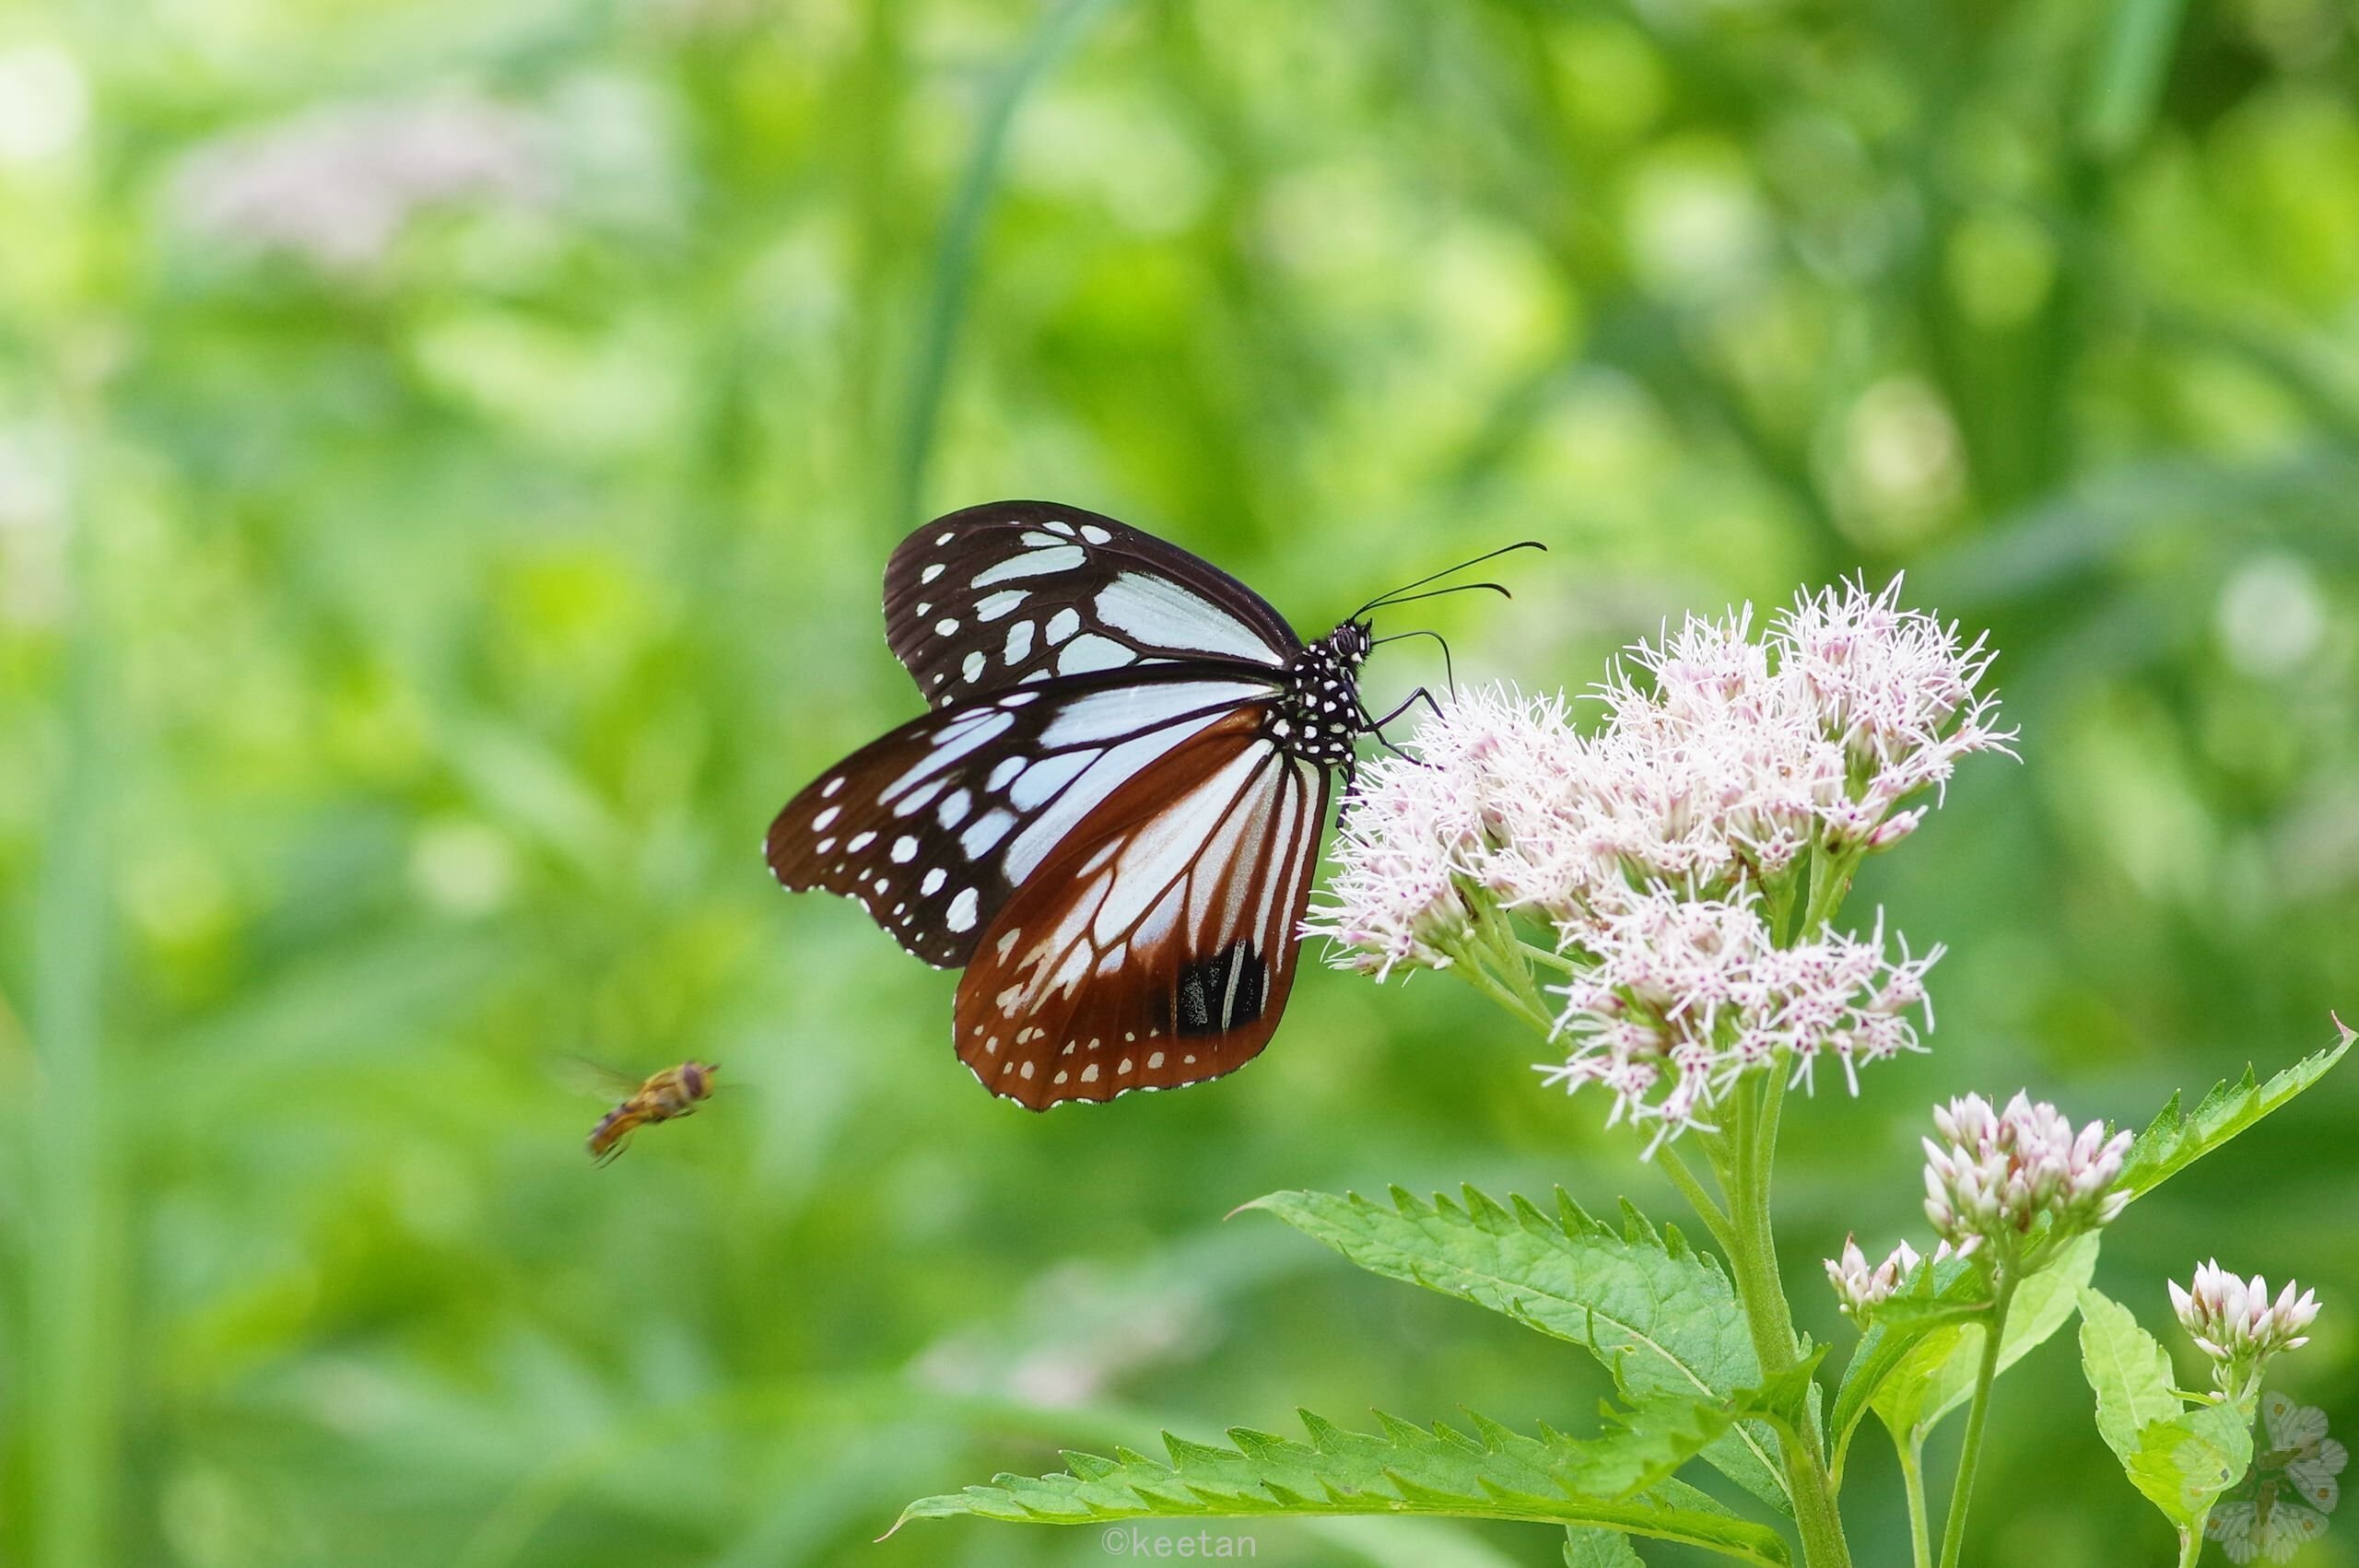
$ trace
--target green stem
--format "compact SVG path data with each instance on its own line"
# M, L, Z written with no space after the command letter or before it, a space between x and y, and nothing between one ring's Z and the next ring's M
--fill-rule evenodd
M1914 1568L1931 1568L1933 1564L1926 1495L1923 1483L1921 1438L1912 1434L1906 1438L1895 1433L1894 1439L1902 1473L1908 1511Z
M1765 1380L1782 1375L1800 1363L1799 1347L1778 1270L1770 1212L1768 1171L1774 1153L1763 1137L1766 1092L1758 1095L1743 1091L1731 1097L1735 1113L1723 1137L1730 1143L1721 1167L1729 1201L1731 1264L1734 1281ZM1807 1408L1800 1430L1784 1433L1781 1448L1806 1568L1849 1568L1850 1562L1815 1413Z
M1689 1167L1674 1147L1667 1142L1657 1152L1662 1169L1725 1253L1734 1254L1735 1242L1728 1215Z
M1947 1511L1941 1558L1941 1568L1955 1568L1963 1547L1966 1523L1976 1477L1993 1383L1997 1374L2006 1320L2015 1288L2015 1270L2001 1266L1993 1310L1984 1330L1985 1336L1963 1446Z
M1522 955L1532 960L1547 965L1567 974L1579 973L1580 966L1561 954L1519 939L1516 943Z
M2196 1568L2206 1538L2201 1526L2181 1527L2180 1540L2179 1568Z

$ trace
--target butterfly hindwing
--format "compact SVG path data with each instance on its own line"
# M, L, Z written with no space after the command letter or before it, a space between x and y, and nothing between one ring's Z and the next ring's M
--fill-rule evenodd
M1259 708L1243 708L1201 729L1098 805L1016 890L981 936L957 993L955 1026L958 1054L988 1088L1039 1110L1068 1099L1108 1100L1131 1089L1173 1087L1230 1072L1259 1053L1275 1028L1290 989L1329 790L1327 770L1285 753L1267 737Z
M1302 645L1281 616L1250 589L1196 556L1108 517L1049 502L1008 501L970 508L929 523L906 538L888 562L884 584L887 641L931 705L941 707L1029 683L1162 661L1215 661L1281 670Z
M939 967L967 964L983 930L1020 885L1098 804L1198 731L1271 693L1271 682L1203 664L1171 664L1133 673L1113 672L991 695L968 706L936 710L898 728L829 769L786 805L769 829L765 852L777 878L790 889L821 888L853 898L908 950Z

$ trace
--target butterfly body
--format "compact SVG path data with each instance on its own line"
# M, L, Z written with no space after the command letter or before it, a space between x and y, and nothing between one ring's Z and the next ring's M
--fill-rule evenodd
M954 1020L957 1053L987 1088L1033 1108L1199 1082L1235 1070L1263 1048L1287 1000L1327 808L1339 776L1349 789L1356 739L1378 730L1356 685L1375 638L1357 614L1308 644L1252 590L1193 555L1109 518L1050 502L1011 501L968 509L916 530L894 551L884 578L887 640L932 709L853 754L804 790L777 816L765 848L780 883L851 896L910 952L940 967L964 967Z

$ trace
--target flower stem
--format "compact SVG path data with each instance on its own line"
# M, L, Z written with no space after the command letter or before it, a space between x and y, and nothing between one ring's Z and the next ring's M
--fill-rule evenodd
M1779 1275L1769 1209L1771 1151L1763 1146L1765 1093L1758 1097L1746 1092L1732 1096L1734 1106L1721 1172L1729 1203L1729 1246L1732 1274L1765 1380L1790 1371L1801 1360L1790 1309ZM1781 1433L1786 1477L1802 1544L1805 1568L1849 1568L1850 1562L1814 1410L1806 1405L1798 1429Z
M1967 1425L1948 1508L1940 1559L1941 1568L1955 1568L1963 1547L1966 1522L1976 1477L1992 1388L2002 1346L2005 1323L2015 1288L2015 1271L2003 1266L2000 1267L1993 1309L1984 1330L1985 1337L1969 1411Z
M1923 1481L1921 1438L1913 1433L1906 1437L1895 1433L1895 1444L1903 1478L1908 1510L1914 1568L1933 1568L1927 1502Z
M2180 1527L2180 1543L2179 1568L2197 1568L2206 1536L2201 1526Z
M1736 1248L1729 1216L1695 1175L1674 1147L1666 1142L1658 1152L1662 1169L1688 1202L1707 1229L1725 1252L1732 1255Z

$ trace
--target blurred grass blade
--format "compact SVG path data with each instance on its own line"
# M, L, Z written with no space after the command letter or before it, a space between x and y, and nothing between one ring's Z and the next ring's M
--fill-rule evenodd
M945 225L933 275L931 293L918 346L904 434L894 527L911 527L917 519L948 377L985 222L1001 179L1009 135L1016 114L1030 90L1110 0L1057 0L994 85Z
M2101 158L2118 159L2134 149L2152 123L2177 38L2185 0L2118 0L2106 22L2083 123L2084 141Z
M110 755L110 649L97 542L84 497L71 548L75 600L62 704L64 747L55 777L38 884L29 1021L40 1075L27 1141L29 1211L40 1217L38 1245L20 1240L28 1284L31 1559L38 1568L88 1568L109 1561L119 1465L122 1206L111 1144L103 1011L110 918L109 805L118 760Z

